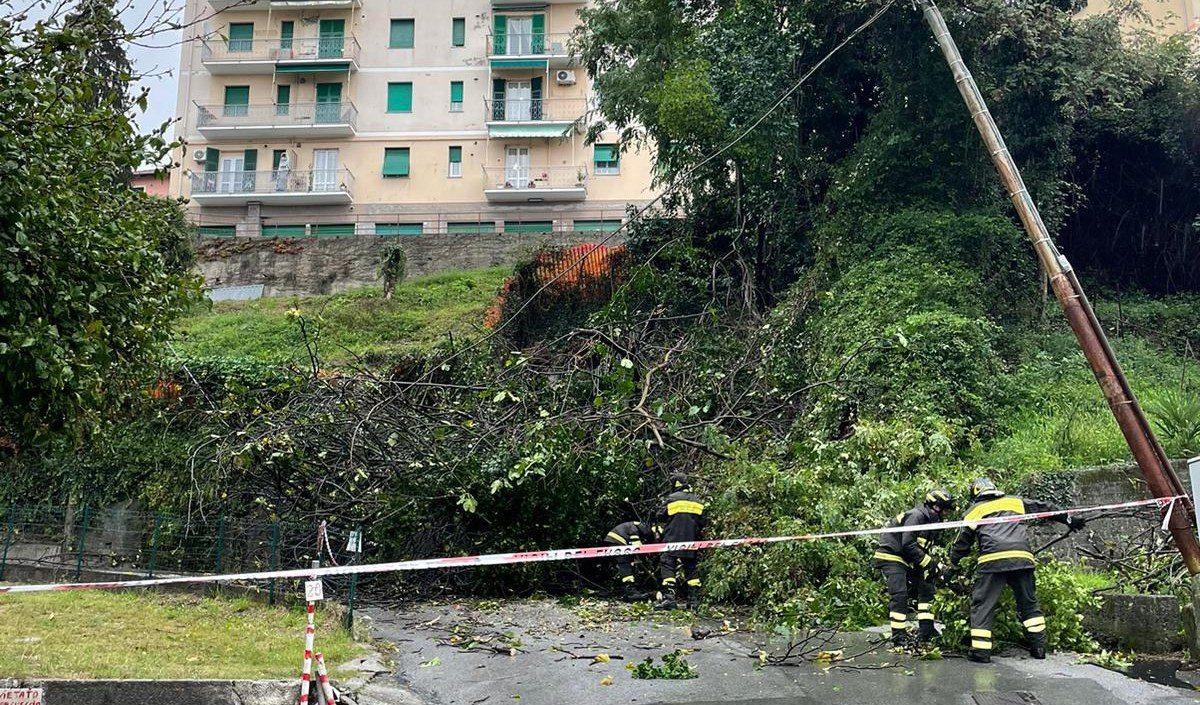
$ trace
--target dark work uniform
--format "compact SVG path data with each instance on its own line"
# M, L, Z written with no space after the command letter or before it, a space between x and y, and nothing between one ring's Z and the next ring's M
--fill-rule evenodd
M609 545L636 546L653 542L653 535L650 527L640 522L630 521L619 524L608 533L604 542ZM615 562L621 582L626 585L632 585L635 581L632 563L633 555L619 555L615 557Z
M990 655L993 644L991 629L995 610L1005 585L1012 587L1019 616L1027 633L1030 645L1044 646L1046 623L1036 595L1034 570L1035 562L1023 523L974 524L980 519L1021 515L1055 510L1052 505L995 492L981 499L969 508L964 516L967 526L962 529L953 547L950 561L955 565L970 552L977 541L980 551L970 613L971 636L970 649ZM1057 515L1053 520L1068 523L1067 515Z
M686 490L680 490L672 493L666 497L664 505L659 511L658 522L664 526L663 543L682 543L698 541L706 524L704 513L704 504L698 496ZM660 574L663 587L674 588L676 584L676 576L681 566L689 588L700 588L696 551L690 550L663 552L660 563Z
M881 534L874 556L874 565L883 573L889 594L889 622L893 639L903 633L906 628L911 595L916 597L916 618L920 625L922 637L927 638L933 635L935 617L931 607L937 584L925 574L934 561L928 550L932 547L937 531L920 529L922 525L940 522L943 518L929 506L921 504L891 519L885 527L914 527L911 531Z

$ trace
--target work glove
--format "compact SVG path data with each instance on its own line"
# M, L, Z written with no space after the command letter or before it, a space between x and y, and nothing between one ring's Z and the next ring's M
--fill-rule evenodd
M1086 521L1080 517L1068 515L1066 522L1067 528L1071 531L1075 531L1081 529L1086 525Z
M925 579L928 581L945 581L949 574L949 568L940 562L933 562L925 569Z

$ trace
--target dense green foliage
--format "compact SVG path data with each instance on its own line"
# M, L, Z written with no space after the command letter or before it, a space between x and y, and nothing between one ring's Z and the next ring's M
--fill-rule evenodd
M63 23L28 22L22 16L0 16L0 437L11 436L21 442L91 420L139 390L139 383L192 294L198 293L186 253L186 231L180 206L132 191L126 180L142 163L158 163L166 153L165 128L140 136L127 113L133 103L145 109L145 94L135 97L120 41L126 34L106 3L88 2Z

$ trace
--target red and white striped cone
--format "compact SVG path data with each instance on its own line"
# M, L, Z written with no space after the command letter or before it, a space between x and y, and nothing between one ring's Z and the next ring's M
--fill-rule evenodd
M315 633L315 603L307 602L307 620L304 659L299 705L307 705L309 701L309 695L311 686L313 653Z
M334 690L329 680L326 666L322 653L315 654L320 686L326 701L326 705L335 705Z

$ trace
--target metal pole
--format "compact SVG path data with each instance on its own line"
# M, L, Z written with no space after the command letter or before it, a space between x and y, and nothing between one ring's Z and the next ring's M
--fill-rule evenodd
M81 577L82 565L86 536L91 512L90 505L85 503L77 547L77 560L74 578L75 581L79 581Z
M3 580L6 572L7 558L13 535L15 526L15 519L17 507L15 504L10 507L5 537L5 541L2 556L0 556L0 581Z
M1152 494L1157 497L1177 496L1186 494L1153 433L1067 260L1058 252L972 76L966 66L942 15L932 0L921 0L924 15L953 74L956 85L968 108L1013 205L1050 280L1057 298ZM1195 519L1190 500L1184 499L1183 504L1187 511L1172 512L1169 528L1190 574L1200 574L1200 543L1193 531Z
M272 522L272 544L271 565L270 570L275 571L279 569L279 522ZM276 579L270 580L269 601L269 605L274 605L276 601Z
M153 578L155 570L158 546L162 521L162 512L156 513L150 549L150 554L148 566L148 577Z

